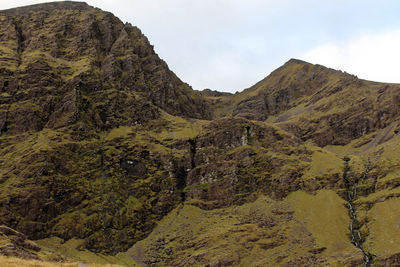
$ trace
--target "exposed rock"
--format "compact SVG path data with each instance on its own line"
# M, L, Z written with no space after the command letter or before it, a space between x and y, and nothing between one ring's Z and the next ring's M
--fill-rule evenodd
M2 132L19 133L29 131L39 131L47 126L53 128L71 125L82 120L96 128L108 129L121 125L131 125L158 118L160 108L172 114L197 118L210 118L211 114L207 104L200 96L168 69L167 65L159 58L145 36L138 29L129 24L124 24L111 14L78 2L63 2L19 8L0 12L0 23L11 26L1 28L2 46L7 48L8 54L3 54L2 60L10 63L2 66L3 72L1 79L8 86L3 86L2 92L11 96L4 100L8 105L3 105L0 109L0 121ZM10 62L9 57L18 58Z
M230 205L236 203L243 203L247 198L251 199L251 193L260 192L272 195L277 198L282 198L290 192L299 189L300 178L306 165L301 164L300 156L309 153L302 142L270 126L262 125L240 118L224 118L212 122L207 128L206 133L197 136L194 143L193 164L192 168L188 173L186 183L186 197L196 199L211 201L209 208L219 206ZM300 157L292 162L287 156ZM196 205L204 205L203 208L207 208L207 203L200 202ZM266 156L273 153L275 156Z
M26 236L23 234L3 225L0 225L0 255L17 257L27 259L39 259L37 252L41 250L39 246L38 246L33 242L28 240Z
M150 265L185 266L223 266L253 263L257 266L341 265L352 266L374 263L395 266L398 262L398 222L393 211L399 196L399 145L400 85L363 81L352 75L293 59L252 87L236 94L206 90L199 92L182 82L157 55L147 39L138 28L123 22L111 14L78 2L59 2L0 11L0 225L0 254L36 259L40 248L27 239L57 238L60 243L80 239L79 250L115 254L134 246L140 263ZM390 232L385 238L393 238L389 252L379 231L387 226ZM363 174L363 162L371 163L371 170ZM356 222L357 227L348 228L349 221ZM352 183L344 179L348 172ZM153 230L157 224L165 230ZM344 205L351 195L351 205ZM245 259L249 254L258 258ZM325 214L325 219L314 212Z
M399 114L399 85L382 84L360 80L354 76L317 65L313 65L299 60L290 60L267 77L250 88L245 90L235 97L225 97L213 104L217 105L222 101L232 109L232 115L239 116L254 120L264 121L274 116L272 120L280 124L287 130L304 140L312 140L318 145L322 147L326 145L344 145L373 131L387 127ZM241 99L237 103L235 99ZM224 107L225 110L230 108Z

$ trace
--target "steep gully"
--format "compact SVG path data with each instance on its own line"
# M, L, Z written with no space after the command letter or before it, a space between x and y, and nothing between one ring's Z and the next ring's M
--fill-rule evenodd
M13 20L12 24L13 24L15 31L17 34L17 60L18 64L17 68L19 68L22 62L23 44L25 40L24 35L23 37L22 29L20 21ZM4 122L2 126L0 128L0 136L8 130L8 125L10 110L12 103L14 102L16 90L12 90L14 91L10 92L12 96L11 101L8 105L6 109ZM4 89L8 90L9 81L7 79L3 84Z
M364 267L371 266L373 263L374 255L369 252L363 245L368 235L362 233L361 228L365 225L366 228L367 226L365 221L359 221L357 214L357 210L358 206L355 202L361 194L363 192L357 192L361 190L359 190L360 183L366 182L368 175L371 170L371 163L369 159L365 165L363 173L358 177L350 171L350 166L349 164L350 158L345 156L344 160L345 162L345 166L343 174L343 179L345 184L346 192L345 200L347 201L347 206L350 219L349 229L351 234L351 241L353 245L360 249L364 256ZM375 191L376 181L376 177L371 186L365 191L366 196L367 195Z

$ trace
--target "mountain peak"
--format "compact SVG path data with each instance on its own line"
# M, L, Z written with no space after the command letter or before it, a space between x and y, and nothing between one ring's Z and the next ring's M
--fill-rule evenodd
M31 5L3 10L0 11L0 14L3 14L11 16L21 16L25 15L30 12L44 11L65 10L88 10L94 8L86 3L87 2L67 1L64 1L60 2L51 2Z
M0 62L8 62L2 66L4 71L11 74L5 78L7 84L2 90L10 95L19 94L18 100L26 101L29 112L24 115L13 115L6 109L4 114L8 114L0 120L1 133L12 132L38 131L46 127L54 128L70 126L82 120L92 129L139 123L159 116L160 109L174 115L181 115L187 117L210 118L207 105L200 95L179 79L157 55L149 41L138 28L125 24L112 14L90 6L83 2L64 1L34 5L2 11L4 26L0 31L3 36L9 36L12 41L2 44L5 52L0 56ZM51 106L50 110L40 109L40 116L33 113L34 106L43 107L47 104ZM97 105L99 94L106 101L106 105ZM17 102L9 97L2 102L11 105ZM25 75L19 88L16 81L21 78L17 75ZM80 104L83 98L91 103L86 106ZM29 94L22 94L18 89L23 88ZM44 95L52 99L51 105L46 99ZM91 109L95 115L86 116ZM107 95L110 91L114 92L111 96ZM43 96L39 100L38 95Z
M299 59L291 58L291 59L287 61L284 65L291 64L296 64L309 65L313 65L310 63Z
M209 90L196 91L179 79L158 56L150 43L139 29L123 22L110 13L81 2L65 1L0 11L0 175L0 266L11 266L3 261L2 255L78 262L99 261L137 266L126 261L130 258L145 266L239 266L247 264L262 266L320 266L399 265L400 245L399 218L400 144L400 85L368 82L346 73L292 58L264 79L240 93L232 94ZM66 258L50 254L54 252L64 253ZM36 245L29 240L38 240Z

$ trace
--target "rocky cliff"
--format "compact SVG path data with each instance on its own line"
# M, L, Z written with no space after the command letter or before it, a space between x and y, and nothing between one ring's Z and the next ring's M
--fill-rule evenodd
M133 243L132 237L140 238L151 229L155 221L152 216L161 217L180 200L179 193L157 194L162 190L169 192L176 187L174 172L174 158L163 159L160 155L152 155L145 140L140 144L129 137L130 146L117 142L118 151L108 151L107 147L113 139L108 136L108 131L125 127L138 127L150 121L161 118L163 113L189 118L209 119L211 115L207 102L197 93L179 79L157 55L148 41L138 28L123 23L111 14L91 7L84 3L62 2L19 8L0 12L1 28L0 39L1 59L1 79L0 118L2 157L2 189L1 222L19 229L34 239L55 234L64 238L93 236L93 241L88 240L88 247L99 247L96 239L107 234L116 246L102 245L103 250L116 251ZM121 213L119 231L103 232L114 218L115 207L110 207L112 214L107 215L106 208L102 206L105 202L112 206L117 205ZM80 205L89 209L81 227L74 216L82 216L74 210ZM147 174L155 187L128 181ZM166 173L172 178L170 185L159 183ZM144 195L151 207L159 205L152 210L137 199ZM133 231L123 233L123 239L117 233L129 226ZM107 173L117 167L120 178ZM137 210L146 211L139 217L133 213ZM128 199L133 207L125 210ZM96 202L99 210L92 210ZM117 188L123 188L124 193ZM103 215L97 212L103 210Z
M346 145L351 141L379 129L385 128L399 116L400 86L396 84L388 84L372 82L359 79L355 76L318 65L313 65L303 61L292 59L276 70L263 80L233 97L220 97L221 108L217 104L217 112L227 115L239 116L254 120L267 121L275 123L303 140L313 140L318 146L335 145Z
M2 132L17 133L29 131L39 131L45 128L57 128L75 125L79 122L86 128L109 129L122 125L132 125L152 119L158 118L160 108L174 115L188 117L209 119L211 115L204 100L186 84L181 81L169 70L167 65L156 54L146 38L139 29L129 24L124 24L117 18L111 14L78 2L64 2L13 9L0 12L1 34L0 42L2 78L0 82L2 96L0 122Z
M363 81L352 75L298 60L291 60L252 87L236 94L221 93L209 90L198 92L180 80L157 55L147 39L135 26L123 23L113 15L83 3L67 1L30 6L0 12L0 222L9 233L16 233L18 248L24 250L26 238L37 240L37 246L74 260L92 252L116 256L98 257L130 266L129 261L120 259L121 253L145 266L220 266L239 265L270 266L341 265L350 266L399 264L400 240L396 209L399 199L400 172L399 121L400 85ZM33 258L41 256L34 252L28 251Z

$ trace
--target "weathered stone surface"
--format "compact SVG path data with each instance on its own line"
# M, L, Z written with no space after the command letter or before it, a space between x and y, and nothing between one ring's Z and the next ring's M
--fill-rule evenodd
M5 104L0 108L2 132L19 133L29 131L39 131L45 127L63 127L83 120L99 129L110 128L120 125L131 125L157 118L160 108L174 115L198 118L210 118L211 114L207 104L200 96L171 72L165 62L159 58L145 36L135 27L130 24L124 24L117 18L111 14L78 2L64 2L59 4L53 3L3 11L0 12L0 22L6 27L1 27L0 47L7 53L3 53L0 60L6 63L2 65L1 79L3 84L1 102Z
M23 234L3 225L0 225L0 255L17 257L27 259L39 259L36 253L41 250L34 242L28 240L26 236Z
M266 78L250 88L241 92L237 98L242 100L233 104L232 114L250 119L264 121L272 116L276 117L270 121L278 122L284 128L304 140L313 140L318 146L333 145L344 145L373 131L387 127L400 113L399 105L400 87L394 84L382 84L360 80L354 76L317 65L313 65L299 60L291 60Z
M0 12L0 225L0 238L7 240L0 253L34 259L38 247L26 240L56 237L62 242L82 239L79 249L111 254L124 251L139 241L147 243L143 252L138 245L140 262L148 265L195 266L222 266L249 263L246 255L258 255L257 266L285 266L337 264L356 266L364 263L362 256L367 255L378 264L395 265L398 261L398 251L392 245L390 255L385 254L380 225L388 225L393 243L399 246L397 218L388 215L393 209L389 200L399 198L399 145L400 85L363 81L352 75L293 59L252 87L240 93L232 94L208 90L197 92L179 79L157 55L147 39L135 26L123 23L113 15L82 3L62 2L34 6ZM170 214L174 214L164 226L169 236L163 236L152 229ZM325 194L324 203L313 203L311 198ZM380 202L389 211L378 217L382 209L374 208ZM359 233L357 247L349 239ZM314 210L327 215L328 219L319 217ZM175 229L176 218L181 221L181 228ZM148 239L151 231L156 240ZM296 202L290 199L297 194ZM331 234L325 235L328 226Z
M196 203L204 208L224 206L241 203L252 199L252 193L261 192L279 198L286 196L289 192L298 190L300 182L300 178L306 167L306 162L302 163L301 156L311 153L304 146L302 141L272 127L255 123L242 118L225 118L215 120L208 125L204 133L197 136L191 143L192 165L186 180L186 197L200 200L211 201L210 203Z

